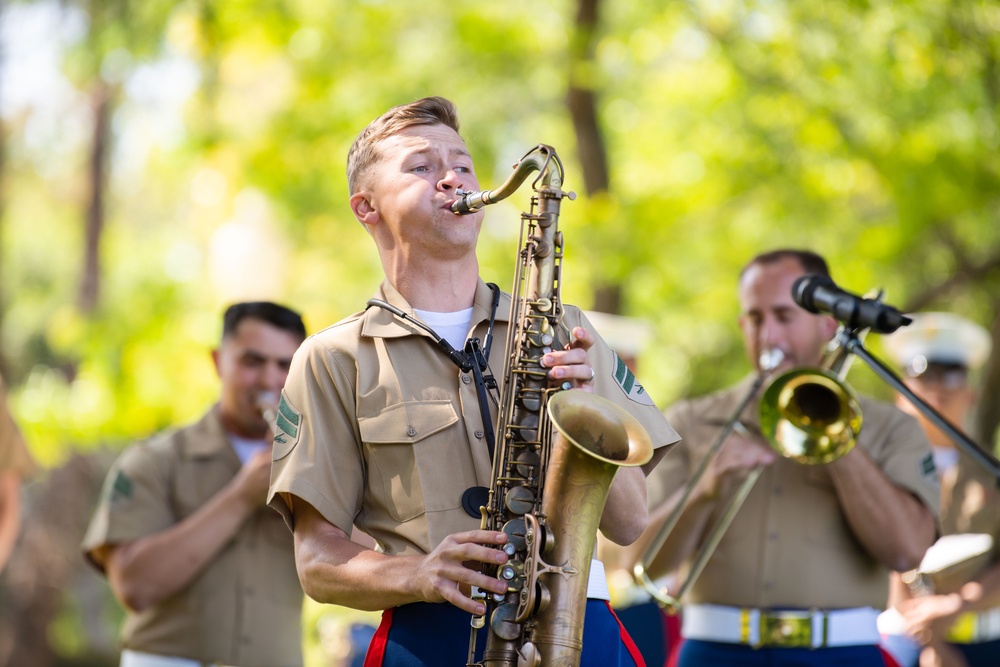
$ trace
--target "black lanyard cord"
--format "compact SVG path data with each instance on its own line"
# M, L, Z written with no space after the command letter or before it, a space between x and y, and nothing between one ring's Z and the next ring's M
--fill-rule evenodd
M488 363L493 337L493 330L501 293L497 284L487 283L493 296L485 347L481 347L479 338L470 338L466 343L464 351L455 350L449 343L429 326L409 315L404 311L382 300L373 298L368 301L366 308L377 306L429 333L436 344L463 373L473 372L484 430L491 461L495 450L495 437L489 407L489 392L499 390L493 373L484 373L488 368Z
M455 349L433 329L421 321L412 317L402 310L382 300L373 298L366 303L366 310L374 305L381 308L429 333L435 342L464 373L472 370L472 364L467 355Z

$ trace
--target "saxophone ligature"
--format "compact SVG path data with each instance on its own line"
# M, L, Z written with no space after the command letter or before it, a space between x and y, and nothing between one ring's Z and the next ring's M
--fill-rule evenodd
M554 148L540 143L523 156L505 183L495 190L478 192L459 191L451 211L466 215L508 197L536 170L530 211L523 213L505 356L496 438L497 445L487 506L481 508L483 529L506 532L508 562L501 567L484 565L482 571L507 582L507 593L486 596L487 614L473 617L468 667L532 667L580 664L588 578L598 525L613 478L619 467L644 465L652 457L652 445L647 433L633 416L609 400L581 391L568 391L570 384L551 389L541 356L570 342L562 319L563 307L560 294L563 241L557 225L561 201L576 196L562 190L563 168ZM481 662L475 660L476 632L485 625L488 634Z

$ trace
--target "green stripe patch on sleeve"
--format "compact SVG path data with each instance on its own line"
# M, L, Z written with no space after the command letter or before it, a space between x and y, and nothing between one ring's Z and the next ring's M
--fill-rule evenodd
M644 405L653 405L652 400L638 381L633 373L627 366L623 360L616 354L615 359L614 379L619 386L629 399Z
M920 465L922 474L925 478L932 478L936 473L936 466L932 453L928 453L921 461Z
M110 488L109 495L110 502L123 501L131 499L133 495L133 481L128 477L124 471L119 470Z
M301 419L301 415L288 403L284 394L282 394L280 400L278 408L278 414L276 418L276 429L274 442L278 444L294 443L298 438Z

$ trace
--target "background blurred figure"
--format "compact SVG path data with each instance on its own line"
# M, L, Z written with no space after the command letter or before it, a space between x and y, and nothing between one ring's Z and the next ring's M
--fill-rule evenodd
M918 653L920 667L995 667L1000 664L1000 503L995 481L977 462L960 450L947 435L928 421L906 397L897 396L897 406L916 417L930 439L941 478L941 531L944 536L968 533L990 534L993 539L992 563L957 590L932 591L915 596L899 574L892 574L891 603L903 616L888 612L879 620L884 630L909 630L906 637L890 635L886 640L903 665L916 665ZM977 324L951 313L936 312L912 314L913 324L883 339L888 353L902 371L907 386L960 430L966 429L977 398L969 376L983 364L990 354L991 342L988 332ZM893 628L892 619L903 620Z
M2 570L10 555L18 535L21 517L21 483L36 470L36 466L28 451L23 438L7 407L5 390L2 378L0 378L0 570Z
M913 568L933 541L939 490L929 446L916 421L891 406L861 397L864 425L855 447L832 462L807 466L779 456L760 436L759 392L738 417L743 429L735 429L698 483L663 548L648 569L652 578L681 567L677 578L686 578L685 565L698 551L708 529L728 506L732 491L752 469L761 467L761 474L684 602L679 666L820 665L883 666L875 618L887 595L889 570ZM780 350L784 357L774 374L796 367L818 367L824 347L839 326L832 317L808 313L793 301L791 286L804 273L830 275L824 259L809 251L779 250L757 256L744 269L739 278L740 323L748 355L759 372L762 352ZM649 475L650 526L634 553L642 554L674 508L693 473L753 386L756 374L732 388L672 407L666 414L683 438L683 444Z
M82 548L93 564L106 574L114 594L128 611L123 631L122 667L182 667L221 664L248 667L301 666L301 613L303 596L295 569L292 540L279 515L264 506L270 472L272 426L278 395L285 382L291 358L307 334L299 314L270 302L236 303L225 312L221 344L211 353L221 384L220 400L198 422L128 448L111 468Z

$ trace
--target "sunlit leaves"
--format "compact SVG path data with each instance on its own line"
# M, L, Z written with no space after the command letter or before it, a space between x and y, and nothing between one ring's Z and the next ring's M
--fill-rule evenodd
M588 307L594 285L621 284L625 311L651 321L659 336L643 362L654 369L645 384L660 401L717 387L746 371L736 327L735 274L753 253L778 246L809 246L828 254L837 278L852 290L884 286L897 304L950 276L962 263L983 261L997 252L1000 169L996 62L1000 56L1000 13L994 3L691 0L683 3L602 3L593 59L571 74L595 90L610 164L611 192L587 199L566 106L574 6L569 2L446 3L264 1L163 3L105 0L67 4L66 23L77 26L63 64L82 101L94 76L119 86L108 223L103 246L107 289L94 322L72 322L77 263L48 262L49 246L76 257L87 109L63 115L60 125L11 141L4 276L8 303L4 335L19 381L31 378L33 412L41 395L82 406L115 403L110 417L101 409L50 437L84 441L135 436L196 411L215 393L210 369L202 365L229 289L220 287L219 273L235 275L226 262L246 262L279 287L261 287L302 309L312 331L362 307L382 273L371 240L348 210L344 165L347 149L366 122L389 106L434 93L456 100L483 187L498 186L521 155L538 141L555 145L567 166L567 186L582 195L562 208L567 243L566 296ZM519 212L527 208L527 190L488 210L481 248L482 274L507 288L512 274ZM951 297L974 317L987 316L989 286L972 284ZM189 372L193 390L171 397L156 367ZM23 118L4 118L11 128L27 126Z

